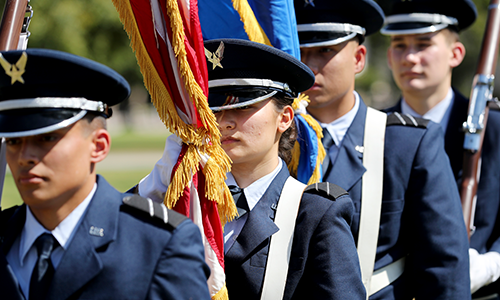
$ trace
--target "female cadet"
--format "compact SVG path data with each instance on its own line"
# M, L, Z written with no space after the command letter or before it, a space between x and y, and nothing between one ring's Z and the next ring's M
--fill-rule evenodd
M361 279L356 249L350 230L350 225L354 209L351 199L345 191L332 184L324 183L307 187L290 177L285 160L289 160L290 152L295 137L294 112L291 106L294 98L300 92L308 89L314 82L314 76L306 66L291 56L277 49L249 41L232 39L205 41L205 51L212 53L207 61L209 77L209 105L216 115L221 135L222 146L232 161L232 170L226 182L232 191L240 216L227 224L224 229L225 272L230 299L265 299L297 299L365 299L365 292ZM150 175L139 184L139 193L163 202L161 195L169 184L155 184L155 178L165 178L168 183L169 174L160 174L160 161ZM286 231L291 231L287 239Z

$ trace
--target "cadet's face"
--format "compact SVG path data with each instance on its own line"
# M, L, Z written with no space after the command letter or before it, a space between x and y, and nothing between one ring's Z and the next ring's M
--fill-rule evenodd
M243 164L250 164L255 167L263 162L278 158L278 131L280 115L274 102L270 100L265 100L258 103L245 107L237 109L227 110L215 113L222 137L221 138L222 147L231 159L234 165Z
M6 158L17 187L24 202L33 209L48 209L61 206L79 191L84 184L88 182L91 171L91 152L93 147L92 136L84 126L88 126L88 122L80 121L71 126L49 133L26 137L6 139Z
M451 75L451 68L455 66L455 58L453 50L453 44L447 35L451 33L442 30L438 32L412 35L400 35L391 37L391 43L387 53L389 67L391 68L394 80L398 86L403 92L410 93L416 93L427 90L431 91L437 89L441 85L445 84L450 85Z
M310 102L308 109L320 109L335 105L335 103L343 100L348 94L353 99L351 93L354 89L354 84L355 74L361 71L364 66L364 56L361 66L360 64L359 49L365 47L359 45L357 41L351 40L337 45L321 47L301 48L301 61L305 64L312 70L315 76L315 84L308 90L304 93L309 96ZM360 54L364 55L364 51Z

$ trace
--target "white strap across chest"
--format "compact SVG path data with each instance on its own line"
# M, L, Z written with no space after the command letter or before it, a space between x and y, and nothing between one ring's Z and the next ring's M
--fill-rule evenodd
M363 153L363 164L366 170L362 178L362 191L359 232L357 249L360 263L362 278L367 294L367 299L370 294L370 285L373 273L379 232L383 184L384 160L385 128L388 115L384 113L368 107L367 111L364 136Z
M275 219L275 223L280 230L272 236L269 248L269 252L267 261L261 298L263 300L278 300L283 298L292 246L294 229L303 192L307 186L290 176L285 183L279 200Z

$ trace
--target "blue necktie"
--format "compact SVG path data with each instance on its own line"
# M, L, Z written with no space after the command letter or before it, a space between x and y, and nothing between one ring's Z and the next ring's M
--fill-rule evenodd
M334 143L333 139L329 132L326 128L323 128L323 134L322 143L325 149L326 153L325 158L322 164L322 169L324 178L330 166L330 162L329 151L330 148Z
M52 235L53 234L45 233L40 235L35 242L36 250L37 248L38 259L33 270L30 282L29 300L45 299L47 295L54 273L54 269L50 257L54 249L58 247L58 243Z
M236 219L240 218L250 210L244 193L242 189L236 186L230 185L232 186L227 186L230 190L237 209L239 215Z

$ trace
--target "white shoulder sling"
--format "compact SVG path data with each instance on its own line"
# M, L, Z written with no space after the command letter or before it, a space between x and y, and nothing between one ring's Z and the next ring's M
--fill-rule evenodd
M303 192L307 186L290 176L285 183L278 203L278 207L276 212L275 223L280 230L272 236L269 248L269 252L267 261L261 298L263 300L277 300L283 298L292 246L294 229Z

